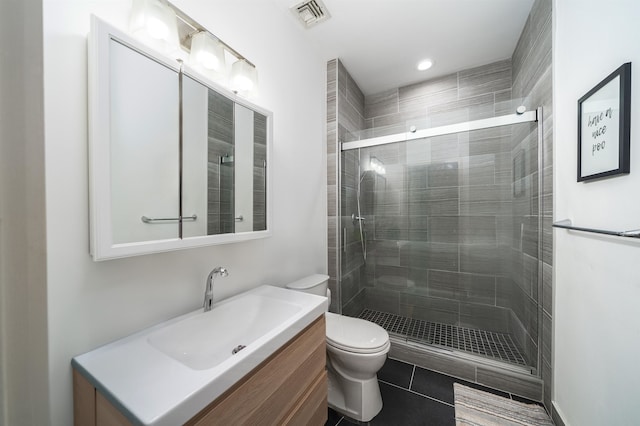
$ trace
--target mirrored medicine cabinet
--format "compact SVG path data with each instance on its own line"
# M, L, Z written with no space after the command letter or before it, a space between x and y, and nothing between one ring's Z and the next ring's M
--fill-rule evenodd
M273 114L220 87L179 62L154 52L126 34L92 16L89 51L89 133L91 252L96 261L165 251L236 242L269 236L271 222L269 163Z

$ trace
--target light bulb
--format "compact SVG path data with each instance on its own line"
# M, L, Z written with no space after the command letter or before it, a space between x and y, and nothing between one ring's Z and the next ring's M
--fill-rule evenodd
M433 61L429 59L425 59L425 60L420 61L417 66L417 69L421 71L427 70L433 66Z
M161 40L167 38L169 30L167 25L161 20L156 17L149 17L146 24L146 28L148 33L152 38Z

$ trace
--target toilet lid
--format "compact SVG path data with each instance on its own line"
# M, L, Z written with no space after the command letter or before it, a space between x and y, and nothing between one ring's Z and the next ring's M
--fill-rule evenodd
M375 353L385 349L389 344L389 335L383 328L374 323L361 319L349 317L326 312L326 326L327 344L349 352L366 353Z

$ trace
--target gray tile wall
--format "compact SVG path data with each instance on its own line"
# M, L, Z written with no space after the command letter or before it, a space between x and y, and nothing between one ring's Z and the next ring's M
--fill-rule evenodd
M530 260L541 263L543 274L542 295L538 295L538 301L542 305L543 323L538 326L538 332L542 333L542 362L541 369L544 386L544 403L547 411L552 412L551 396L552 392L552 294L553 290L552 273L552 247L553 243L551 226L553 207L553 121L551 68L552 62L552 0L536 0L534 4L512 57L513 69L513 96L524 99L523 104L529 108L543 106L543 158L544 164L540 165L543 175L542 197L535 196L535 203L542 202L543 220L543 238L541 242L543 249L543 257L539 260L536 255ZM532 177L533 182L537 181L537 175ZM526 287L520 286L523 290L526 294Z
M234 110L232 101L212 90L209 90L208 97L208 204L207 231L208 235L233 232L235 227L233 198L234 184L234 168L233 163L221 164L219 159L225 155L234 156Z
M362 130L364 126L364 95L339 59L328 61L327 68L327 178L328 204L328 249L330 284L332 292L332 311L349 313L356 316L362 309L363 292L366 275L364 267L363 247L357 222L352 221L351 213L357 211L357 191L359 176L359 159L357 150L340 154L339 141L344 140L348 134ZM342 187L338 188L337 172L341 172ZM346 238L343 242L343 230L346 230Z
M496 284L505 274L502 256L511 241L511 233L501 236L501 225L507 223L512 214L511 185L511 162L512 136L510 129L498 128L364 149L359 153L364 165L372 156L384 163L386 174L378 177L373 171L366 172L362 185L367 215L368 257L365 305L416 318L500 332L509 332L509 310L499 304ZM365 125L369 127L366 136L396 133L414 125L419 128L456 123L504 114L504 103L511 100L511 60L505 60L379 94L365 97ZM389 292L396 292L398 297L389 297Z
M256 231L266 230L266 171L265 167L266 163L267 117L254 111L254 160L253 169L254 173L253 196L253 230Z

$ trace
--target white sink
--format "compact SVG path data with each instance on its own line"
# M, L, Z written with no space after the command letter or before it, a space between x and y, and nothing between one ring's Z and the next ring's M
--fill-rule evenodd
M261 363L325 312L327 305L326 298L276 287L263 286L217 303L209 313L198 310L155 326L76 357L72 361L73 366L133 423L153 426L183 424ZM232 351L242 346L242 350Z
M222 304L207 312L203 312L167 326L151 334L148 338L149 344L192 369L199 370L212 368L250 346L257 340L285 322L301 309L300 305L262 295L249 294Z

